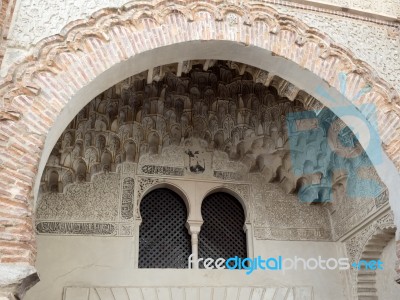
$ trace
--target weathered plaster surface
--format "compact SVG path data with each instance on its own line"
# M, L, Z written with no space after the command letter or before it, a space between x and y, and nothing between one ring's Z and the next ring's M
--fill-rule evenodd
M386 1L377 0L324 0L308 1L306 0L305 3L315 2L329 4L339 6L339 7L350 8L362 11L371 12L378 14L386 15L391 16L400 16L400 6L398 0L384 0Z
M90 17L91 14L103 8L114 7L119 7L129 1L125 0L113 0L109 1L103 0L86 0L76 1L72 0L58 1L45 0L41 1L33 0L20 0L19 9L14 18L13 28L9 36L12 46L26 48L32 43L36 43L45 37L60 33L63 27L70 22L73 21Z
M351 50L358 58L367 62L377 71L380 76L389 82L400 92L400 28L391 27L358 20L351 19L346 17L336 16L318 12L313 12L277 5L273 7L280 12L296 17L304 22L309 26L316 28L324 32L339 44Z
M133 254L134 250L134 240L130 238L70 237L38 236L38 253L37 268L42 280L28 292L24 300L61 300L63 286L127 286L145 287L162 286L267 286L277 287L313 286L314 292L314 299L321 299L332 300L343 299L343 287L340 273L336 271L289 271L285 272L265 271L256 271L250 276L241 271L217 270L138 269L134 268ZM306 258L317 253L326 257L338 257L338 252L333 243L325 242L295 242L257 241L256 246L257 251L255 256L259 255L266 257L281 255L285 257L293 257L302 253Z

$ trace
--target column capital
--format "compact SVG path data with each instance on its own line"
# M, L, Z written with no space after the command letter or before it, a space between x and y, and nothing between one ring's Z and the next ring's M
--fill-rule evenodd
M201 227L203 223L203 221L201 220L188 220L186 224L186 227L191 235L194 234L198 234L200 231Z
M252 226L250 222L246 222L243 227L244 232L247 233L249 231L251 231L251 226Z

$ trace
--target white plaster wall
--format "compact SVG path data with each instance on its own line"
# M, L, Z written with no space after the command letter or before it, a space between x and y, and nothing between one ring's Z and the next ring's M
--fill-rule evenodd
M384 264L384 270L381 271L377 271L377 278L376 285L379 299L398 299L400 292L400 285L395 282L396 273L394 268L396 261L396 245L394 237L384 249L381 258Z
M285 272L269 273L266 271L260 271L258 273L267 272L267 276L277 279L282 284L290 284L296 282L296 285L313 285L315 300L322 299L326 300L333 299L337 300L342 299L349 299L347 293L345 272L337 270L310 270L306 271L300 270L294 270ZM323 258L332 258L345 257L341 254L343 251L341 243L317 242L297 242L256 240L254 243L255 257L259 255L263 257L275 257L280 255L284 258L293 258L296 256L307 259L310 258L318 258L319 255Z
M276 5L273 7L282 13L291 15L301 20L309 26L320 30L325 33L337 43L353 52L357 58L366 62L384 79L395 87L400 92L400 30L377 24L351 19L347 17L338 16L317 12L310 13L310 11L283 6ZM400 2L399 0L397 9L400 10ZM392 35L389 31L394 30ZM381 1L381 3L386 3L386 1Z
M314 286L315 299L333 300L348 299L343 293L344 289L341 276L338 271L293 271L284 273L279 271L256 271L251 275L245 275L243 271L215 270L179 270L169 269L159 270L134 269L133 255L134 251L134 243L132 238L88 237L66 236L62 237L46 236L37 236L38 252L37 267L41 281L28 292L24 300L61 300L63 286L168 286L172 285L183 286L230 286L234 285L247 286ZM256 241L256 255L269 256L281 255L285 257L293 257L298 254L307 257L318 255L328 257L338 257L337 247L334 243L320 242L292 242Z
M310 1L306 0L305 3L309 2L314 2L321 3L338 6L340 7L349 8L361 11L390 16L400 16L400 3L396 0L318 0Z

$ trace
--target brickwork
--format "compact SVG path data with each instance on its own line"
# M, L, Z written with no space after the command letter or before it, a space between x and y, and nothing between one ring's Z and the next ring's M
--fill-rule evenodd
M9 263L33 265L35 256L34 233L32 226L32 190L46 135L62 110L68 108L69 100L84 86L112 66L140 53L163 46L197 40L208 41L212 40L229 41L259 47L289 60L314 73L339 91L341 90L340 73L347 74L347 89L342 92L347 99L353 99L357 92L368 86L372 89L353 102L356 107L364 103L374 103L378 109L378 121L387 153L396 165L400 168L400 118L399 95L367 65L353 56L351 52L337 45L322 33L308 27L298 20L279 14L262 2L253 2L245 7L231 6L212 1L202 2L194 1L183 6L179 0L173 5L169 2L159 2L153 5L136 1L119 9L104 9L95 14L88 20L74 22L63 29L61 35L47 38L35 46L34 55L10 69L9 74L0 85L0 263Z
M2 62L6 49L6 40L14 11L16 2L16 0L5 0L0 3L0 64L1 66Z
M6 14L8 5L9 4L9 0L5 0L0 3L0 28L3 28ZM3 31L2 29L1 32Z
M5 50L5 46L3 42L3 35L5 24L5 22L9 0L5 0L0 3L0 66L1 64L4 56Z

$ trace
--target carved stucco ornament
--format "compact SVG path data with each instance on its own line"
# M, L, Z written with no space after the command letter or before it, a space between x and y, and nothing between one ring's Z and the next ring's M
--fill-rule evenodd
M292 170L294 162L291 158L287 116L295 112L302 112L308 107L323 109L319 102L288 82L258 69L234 62L209 61L185 62L191 68L180 77L176 76L178 65L160 66L151 74L158 73L157 81L148 82L149 76L144 73L127 79L95 98L77 115L64 132L51 153L42 178L40 199L37 213L39 221L76 222L108 222L116 228L112 234L121 235L133 217L140 218L138 201L146 190L162 181L160 177L187 178L225 182L244 198L249 199L255 218L255 236L260 239L297 240L337 240L365 217L374 213L387 201L387 195L377 202L373 198L345 203L346 190L341 188L347 177L333 177L332 196L339 198L327 206L312 206L308 203L300 203L294 194L305 190L310 195L319 195L318 190L325 190L320 177L311 174L295 175ZM305 144L297 150L298 168L317 168L321 174L328 174L328 167L335 163L330 156L325 157L315 136L299 137L297 145ZM97 213L85 216L83 207L94 199L100 199L101 205L95 205ZM252 194L246 190L234 188L236 182L251 183L251 189L261 190ZM108 190L101 190L100 183L110 187L105 178L113 182L114 195L107 196ZM53 231L67 230L65 225L56 224ZM299 120L297 125L307 127L309 122ZM265 223L265 215L269 212L270 223ZM280 208L287 215L278 217ZM369 176L377 173L368 168ZM260 176L256 184L253 180L255 176ZM95 197L94 191L104 191ZM328 224L331 217L333 228ZM73 190L75 197L70 196Z

